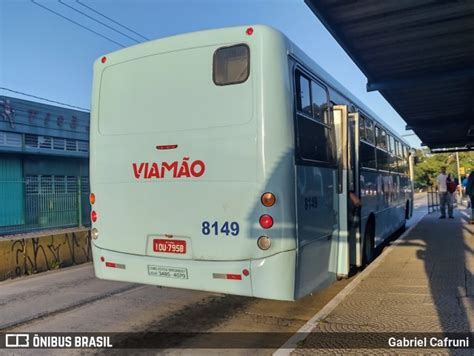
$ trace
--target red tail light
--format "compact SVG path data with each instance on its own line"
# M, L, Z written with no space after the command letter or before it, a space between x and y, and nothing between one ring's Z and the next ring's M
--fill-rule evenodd
M271 228L272 227L274 222L272 217L270 215L266 214L260 217L259 222L262 228L267 229Z
M92 222L96 222L97 218L97 214L96 211L93 210L91 213L91 218Z

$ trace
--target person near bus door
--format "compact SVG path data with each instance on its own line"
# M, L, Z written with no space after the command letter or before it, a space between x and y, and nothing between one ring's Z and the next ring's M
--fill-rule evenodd
M449 218L454 218L453 213L452 194L448 192L447 181L448 176L446 174L446 167L441 167L441 171L437 178L437 184L440 202L440 210L441 214L440 219L446 218L446 206L447 204Z
M466 195L469 197L470 201L471 212L470 217L470 223L474 225L474 171L472 171L469 176L468 179L466 186Z
M462 181L462 186L463 198L466 197L467 199L467 208L471 207L469 199L469 195L466 193L467 183L468 185L469 174L468 175L467 173Z

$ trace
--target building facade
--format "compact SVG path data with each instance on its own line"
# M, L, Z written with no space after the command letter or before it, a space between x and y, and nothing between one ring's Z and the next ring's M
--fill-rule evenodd
M89 159L89 113L6 96L0 96L0 236L17 233L45 229L85 226L89 225L89 205L88 201L89 187Z

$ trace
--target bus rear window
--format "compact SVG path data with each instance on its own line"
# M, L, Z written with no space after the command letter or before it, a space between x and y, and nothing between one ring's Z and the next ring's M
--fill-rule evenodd
M249 47L243 44L233 46L220 48L215 51L213 61L213 80L216 85L226 85L237 84L245 82L249 76L250 70Z

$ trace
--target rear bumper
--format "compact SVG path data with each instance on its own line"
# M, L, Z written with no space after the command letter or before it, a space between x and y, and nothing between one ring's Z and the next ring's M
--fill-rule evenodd
M102 249L92 244L93 261L96 276L101 279L121 281L162 286L197 290L281 300L294 300L294 285L296 254L295 250L283 252L263 259L234 261L199 261L134 255ZM165 270L176 269L184 273L186 278L177 278L160 276L156 274L156 269ZM250 273L247 277L241 272L246 268ZM100 261L102 256L105 261Z

